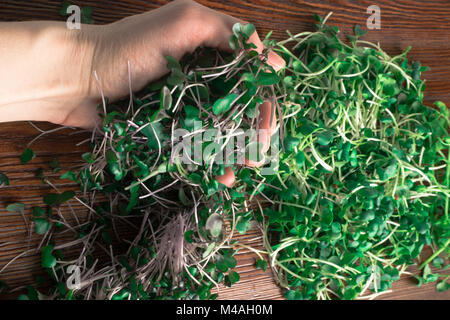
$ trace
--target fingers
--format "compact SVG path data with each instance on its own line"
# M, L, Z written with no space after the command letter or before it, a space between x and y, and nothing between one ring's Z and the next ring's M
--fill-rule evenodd
M265 101L259 108L260 118L259 129L256 136L256 140L261 144L261 152L264 154L270 149L271 137L274 132L277 125L277 121L272 103L269 101ZM226 15L222 15L222 18L225 19L228 30L222 30L221 34L223 37L220 43L220 47L229 50L229 38L232 33L232 27L235 23L239 22L245 25L247 23ZM271 50L268 51L267 64L271 66L276 72L284 68L286 64L285 60L280 56ZM248 43L252 43L256 46L255 50L260 54L262 54L265 48L265 47L256 31L249 38ZM247 159L245 159L245 164L250 167L261 167L265 161L264 157L261 161L257 162Z
M274 110L272 110L272 102L266 101L259 106L259 129L257 133L257 140L261 145L261 152L266 153L270 146L271 137L274 125L276 128L276 121L274 115Z
M268 54L268 58L267 63L268 64L273 67L275 71L278 71L282 69L286 66L286 63L284 59L280 56L271 50L270 50Z
M215 47L222 50L230 51L232 50L229 45L229 40L232 33L233 24L240 23L245 26L248 22L236 18L213 10L202 6L204 8L209 11L210 17L209 19L204 16L204 23L212 25L214 30L209 36L207 33L207 39L203 40L205 45ZM269 50L267 63L277 71L285 67L285 60L280 56L271 50ZM265 47L256 31L249 37L248 43L253 43L256 47L256 51L260 54L262 54ZM208 26L204 26L206 31Z
M265 163L265 159L260 160L259 162L247 159L245 159L245 165L252 168L256 168L260 167Z
M234 184L236 180L235 175L231 167L227 167L225 168L225 172L223 175L215 177L218 182L223 184L227 187L232 187Z
M259 128L255 138L253 139L260 143L261 149L260 149L262 154L266 153L269 150L271 142L271 137L274 132L277 126L277 122L273 105L270 101L266 100L264 103L259 106ZM245 164L250 167L259 167L263 165L265 161L264 157L261 161L257 162L245 159Z
M239 19L219 12L203 6L199 4L184 0L179 0L189 3L202 12L199 16L201 17L201 44L204 46L217 48L222 50L231 51L229 43L230 36L233 34L232 29L236 23L247 24L247 22ZM265 101L259 108L260 115L259 120L259 129L256 135L255 140L261 143L261 149L262 153L266 153L270 147L271 137L275 130L277 123L274 107L270 101ZM272 67L275 71L279 71L285 67L286 63L284 59L273 51L269 50L266 63ZM226 167L224 175L216 177L217 181L229 187L235 183L235 176L233 171L230 167ZM252 43L256 46L255 50L261 55L264 51L265 47L256 30L249 38L248 43ZM245 164L250 167L260 167L265 163L265 158L258 162L245 159Z
M275 130L277 126L277 122L273 105L270 101L266 100L264 103L259 106L259 129L254 139L261 144L261 153L264 154L269 150L271 142L271 137ZM233 171L230 167L226 167L223 175L215 177L218 182L223 184L228 187L232 187L236 180L235 175ZM256 161L245 158L245 165L252 168L261 167L265 162L264 156L260 161Z
M218 48L224 50L230 51L229 39L232 34L232 28L234 24L239 23L245 25L247 23L239 19L208 9L212 14L213 18L212 22L215 26L215 30L210 37L204 41L204 45ZM261 149L262 153L267 152L270 147L271 140L271 136L277 126L277 122L273 106L270 101L266 101L259 107L260 117L259 130L257 133L255 140L261 143ZM286 63L283 58L271 50L269 50L267 58L267 64L271 66L276 72L285 67ZM255 50L261 55L265 48L256 30L249 38L248 43L252 43L256 46ZM234 183L234 174L230 167L223 176L215 178L221 183L228 185ZM245 164L250 167L261 167L264 163L266 159L256 162L245 158Z

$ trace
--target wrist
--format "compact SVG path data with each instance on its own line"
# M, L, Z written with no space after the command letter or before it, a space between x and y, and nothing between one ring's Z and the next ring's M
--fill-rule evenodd
M105 27L97 25L82 25L81 30L72 30L66 29L65 34L64 57L66 68L62 67L60 70L67 69L64 78L70 89L64 97L67 101L65 111L64 121L58 123L66 125L90 128L94 125L91 122L98 118L96 107L101 101L101 95L94 74L97 68L95 61L98 52L103 51L102 47L105 41Z
M86 29L84 24L81 30L67 30L65 23L36 21L37 22L8 23L0 24L0 66L2 70L0 77L0 122L28 120L37 121L47 121L61 124L65 124L65 119L78 107L89 101L93 104L92 87L92 62L99 34L93 25Z
M53 88L52 93L54 98L59 104L61 115L56 119L48 119L47 121L61 124L74 125L72 118L74 113L84 112L91 113L95 117L95 107L99 101L100 95L95 81L93 60L102 37L101 32L101 26L82 25L81 30L73 30L67 29L64 24L64 28L49 34L49 39L50 47L56 47L55 61L49 66L49 70L54 70L54 74L47 82L46 87Z

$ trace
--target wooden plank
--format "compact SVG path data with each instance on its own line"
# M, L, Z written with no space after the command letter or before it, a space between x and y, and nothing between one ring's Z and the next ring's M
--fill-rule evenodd
M438 99L450 105L450 19L450 2L446 0L420 1L405 0L359 1L322 1L316 0L300 1L238 0L222 1L198 0L202 4L253 23L262 36L274 29L273 37L280 40L286 37L284 29L295 33L311 29L313 14L326 15L330 10L334 12L329 22L340 27L343 32L349 33L355 24L365 25L368 15L365 8L376 3L381 9L381 30L371 30L364 39L377 42L390 54L398 54L411 44L410 60L418 60L432 69L424 73L427 83L425 102L429 104ZM50 187L42 184L35 176L40 167L50 173L49 162L56 157L64 168L74 168L81 164L80 155L88 150L87 145L76 146L90 136L86 133L75 133L69 129L45 136L32 146L38 157L25 166L19 165L19 156L26 146L38 133L33 127L25 123L0 124L0 169L11 178L11 186L4 188L0 191L0 270L9 259L28 248L28 232L25 228L21 216L5 213L4 206L8 203L19 201L32 205L42 205L41 197L50 191ZM238 265L237 270L241 275L242 281L231 288L221 287L219 297L223 299L282 299L281 291L274 282L271 271L254 270L253 265L256 256L247 250L243 250L237 256ZM76 5L93 7L93 18L100 24L109 23L130 15L144 12L164 5L167 1L132 0L120 1L87 1L70 1ZM0 4L0 21L37 20L41 19L62 20L58 13L61 1L45 1L3 0ZM393 286L393 292L379 297L383 299L450 299L450 293L438 293L432 284L417 289L411 277L404 277ZM40 270L38 255L34 254L23 258L6 269L0 276L9 280L11 285L22 285L34 279L34 275ZM260 233L255 229L244 236L237 236L242 242L262 248ZM58 181L56 174L49 174L53 182L63 190L75 188L74 184L67 181ZM31 237L30 246L38 245L39 237ZM56 127L50 124L38 123L45 130ZM71 213L66 209L64 216L69 217Z

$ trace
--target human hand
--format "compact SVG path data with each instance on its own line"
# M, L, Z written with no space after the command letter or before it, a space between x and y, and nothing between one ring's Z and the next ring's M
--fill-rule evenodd
M202 46L217 48L230 51L229 42L233 25L239 22L245 24L242 20L218 12L189 0L177 0L155 10L143 14L132 16L102 27L97 30L87 29L86 37L98 38L91 69L97 72L104 95L113 100L119 99L129 94L129 79L128 60L130 64L131 83L132 90L137 91L143 88L146 84L159 78L168 72L165 56L169 55L178 59ZM67 119L66 124L75 126L92 127L96 118L96 108L92 105L81 109L74 109ZM94 100L100 102L100 93L93 77L91 77L89 89L87 95ZM277 70L284 66L284 60L273 52L269 52L268 62ZM251 37L249 41L255 43L257 52L261 53L264 47L256 31Z
M129 71L131 76L132 91L140 90L149 82L159 78L168 72L165 56L169 55L179 59L187 53L192 52L198 47L204 46L217 48L229 51L229 38L232 33L232 28L235 23L245 24L245 22L230 16L223 14L188 0L178 0L155 10L140 15L129 17L107 26L103 31L102 37L93 60L93 68L99 74L101 87L105 95L114 100L129 94ZM262 151L266 152L270 145L271 136L276 126L276 121L272 104L267 100L260 108L260 131L257 135L257 140L262 143ZM67 119L69 123L86 126L93 125L92 121L96 118L94 106L89 106L87 111L76 109L71 116ZM268 54L267 63L277 71L285 66L285 61L271 50ZM235 176L233 170L227 167L224 175L216 177L219 182L229 187L235 183ZM256 51L261 54L264 47L256 31L248 40L256 45ZM99 99L99 92L92 82L90 95ZM256 163L246 159L246 165L252 167L262 166L263 162ZM128 61L132 70L128 70Z
M142 14L128 17L117 22L105 25L82 25L81 30L68 30L63 22L43 21L0 23L0 70L0 122L29 120L34 121L47 121L62 125L90 129L94 128L100 120L96 107L101 103L102 93L112 101L125 97L132 91L138 91L148 83L158 79L168 72L165 56L169 55L179 59L187 53L192 52L198 47L205 46L230 51L229 41L234 23L247 24L243 21L218 12L190 0L177 0L155 10ZM264 129L274 117L274 109L269 101L260 106L260 129ZM286 61L270 50L267 63L277 70L284 67ZM229 185L234 184L234 174L227 168L225 175L218 178L219 182ZM256 31L248 40L256 45L256 51L261 54L264 47ZM270 145L270 134L266 132L257 135L258 141L262 142L264 150ZM247 161L247 166L254 167L262 164Z

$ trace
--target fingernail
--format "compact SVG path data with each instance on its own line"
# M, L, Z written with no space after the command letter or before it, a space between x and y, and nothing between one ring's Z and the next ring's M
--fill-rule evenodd
M258 133L258 141L261 145L261 151L264 155L269 149L271 144L271 133L269 129L260 129Z
M257 47L253 50L255 50L260 54L263 52L264 46L262 42L259 37L258 33L255 31L250 37L247 43L252 43Z
M264 101L259 107L260 121L259 126L260 128L269 130L271 126L270 122L272 117L272 105L270 101Z
M225 168L225 172L223 175L215 177L218 182L223 184L228 187L232 187L234 185L236 178L235 180L235 175L231 167L227 167Z
M278 71L285 67L286 63L284 59L272 50L269 50L267 64L268 64L273 67L275 71Z
M260 167L265 163L265 159L264 157L261 161L257 162L252 160L246 159L245 160L245 165L249 167Z

